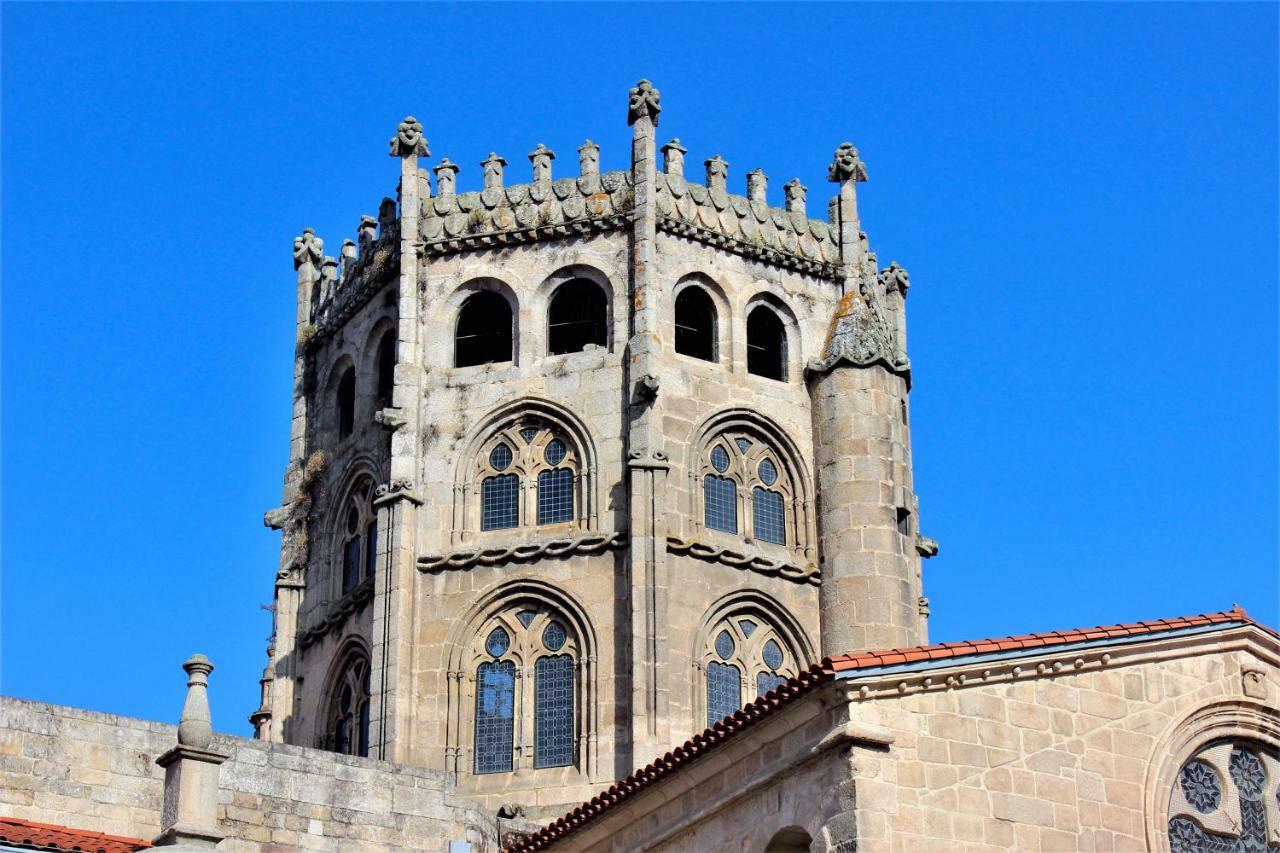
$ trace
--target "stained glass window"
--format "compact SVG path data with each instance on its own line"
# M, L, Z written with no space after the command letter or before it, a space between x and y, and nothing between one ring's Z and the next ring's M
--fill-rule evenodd
M486 638L485 649L492 657L499 657L506 653L510 647L510 638L506 630L500 627L495 627Z
M480 663L477 671L475 725L475 773L511 772L513 761L515 663L511 661Z
M568 467L540 472L538 476L538 524L551 524L571 521L573 517L573 473Z
M707 666L706 674L707 684L707 722L708 728L741 708L741 671L735 666L714 661L710 661Z
M511 449L506 443L500 443L490 452L490 464L496 470L501 471L506 469L511 463L513 459L513 454Z
M770 639L765 644L762 651L762 658L766 666L771 670L776 670L782 667L783 659L783 653L781 648L775 640Z
M1181 768L1171 796L1168 835L1172 853L1268 853L1280 850L1270 839L1268 825L1268 799L1274 797L1280 806L1280 786L1275 782L1280 775L1280 757L1274 751L1248 744L1217 743L1204 748ZM1207 832L1205 825L1221 827Z
M513 474L485 478L482 487L482 514L481 529L486 530L508 528L518 526L519 490L519 477Z
M719 472L724 473L728 468L730 463L730 459L727 451L722 446L718 445L711 450L711 461L714 468Z
M378 536L377 523L376 519L369 523L366 529L365 558L364 576L369 577L373 575L376 562L376 555L378 544Z
M753 521L755 537L761 540L785 545L786 540L783 496L777 492L756 487L752 489Z
M786 683L788 679L784 676L768 672L761 672L757 674L757 696L764 696L770 691Z
M559 651L565 644L567 637L564 627L558 622L553 620L547 626L544 630L542 640L547 649L553 652Z
M535 664L535 767L552 767L572 764L574 749L574 667L573 660L569 655L541 656Z
M553 466L559 465L561 461L565 458L567 451L565 443L557 438L549 442L545 451L545 458L548 463Z
M528 627L536 616L537 612L531 609L527 609L517 612L517 618L524 627Z
M716 652L721 658L726 660L733 656L736 645L731 635L726 631L722 630L717 636L715 640L715 648Z
M707 474L704 479L705 524L709 528L737 534L736 493L736 485L732 479Z
M735 443L741 452L746 453L751 446L752 442L746 438L740 437L735 439Z
M340 686L329 710L328 727L331 748L337 752L350 755L368 756L370 740L370 686L368 660L362 655L358 655L346 665L337 682Z
M342 592L346 593L359 583L361 566L361 537L357 535L348 539L344 544L343 557Z
M776 482L778 474L775 464L770 459L765 459L760 462L758 469L758 473L762 482L766 485L772 485Z
M527 426L520 429L520 435L526 443L532 441L539 431L537 427L531 427Z
M750 619L744 619L739 622L739 626L743 633L743 635L749 638L757 627L757 623Z

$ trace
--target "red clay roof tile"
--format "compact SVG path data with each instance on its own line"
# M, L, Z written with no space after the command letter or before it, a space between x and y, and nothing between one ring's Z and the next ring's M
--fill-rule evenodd
M83 851L87 853L128 853L151 848L151 844L144 840L70 828L3 817L0 821L0 841L15 847L49 851Z

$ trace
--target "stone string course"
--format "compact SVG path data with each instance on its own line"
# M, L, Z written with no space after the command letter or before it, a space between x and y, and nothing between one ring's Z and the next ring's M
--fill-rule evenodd
M285 853L289 851L351 851L379 853L401 850L444 851L450 840L469 841L476 852L497 850L494 820L455 795L446 774L437 771L339 755L317 750L219 735L212 746L232 754L220 770L219 823L229 837L218 848L226 853ZM177 741L177 726L4 697L0 699L0 816L149 839L159 833L163 772L154 761Z

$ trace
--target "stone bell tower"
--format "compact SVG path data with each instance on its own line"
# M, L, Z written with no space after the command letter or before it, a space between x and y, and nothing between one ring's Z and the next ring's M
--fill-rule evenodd
M875 257L868 252L858 218L855 186L866 179L866 168L852 144L844 143L835 153L828 179L840 187L831 212L838 225L843 277L843 295L831 323L821 357L809 363L816 471L821 502L818 521L822 577L820 600L821 654L828 656L855 650L893 648L925 643L927 603L922 594L921 557L936 554L936 543L918 536L916 496L913 489L909 425L910 366L906 355L905 308L908 274L895 263L877 274Z

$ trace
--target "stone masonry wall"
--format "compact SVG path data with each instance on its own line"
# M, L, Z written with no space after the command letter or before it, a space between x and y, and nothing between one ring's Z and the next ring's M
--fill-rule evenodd
M228 838L218 848L229 853L290 853L294 851L447 851L450 840L467 841L475 852L497 850L493 821L456 797L443 773L309 749L218 735L213 747L232 754L220 770L219 821ZM176 743L176 726L5 697L0 699L0 815L148 839L158 835L164 773L154 759Z

